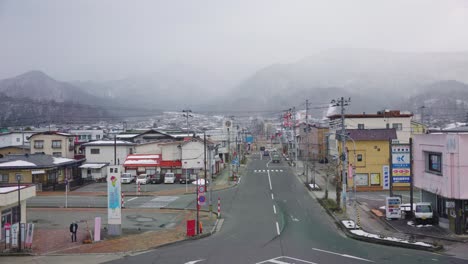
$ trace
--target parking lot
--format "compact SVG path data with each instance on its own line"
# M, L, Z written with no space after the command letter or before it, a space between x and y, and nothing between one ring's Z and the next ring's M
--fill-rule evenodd
M140 185L141 192L154 192L168 190L183 190L187 187L189 192L196 186L193 184L185 184L175 183L173 184L144 184ZM81 192L107 192L107 183L103 183L92 183L88 185L76 189L76 191ZM128 184L122 184L122 192L138 192L138 185L133 182Z

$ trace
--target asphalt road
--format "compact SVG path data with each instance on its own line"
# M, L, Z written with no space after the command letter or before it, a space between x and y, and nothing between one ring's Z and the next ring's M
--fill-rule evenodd
M466 261L436 254L408 249L390 247L357 241L346 237L341 233L320 206L285 164L269 164L267 159L254 159L248 165L245 176L237 187L219 193L223 200L222 213L225 220L221 230L212 236L197 241L188 241L154 250L134 256L130 256L108 263L184 263L188 264L201 263L273 263L280 264L297 263L452 263L466 263ZM282 173L279 168L283 168Z

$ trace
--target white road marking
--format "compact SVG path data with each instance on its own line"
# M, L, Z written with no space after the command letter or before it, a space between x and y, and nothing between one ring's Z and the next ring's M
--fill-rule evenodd
M367 259L361 258L358 257L345 254L342 254L329 251L319 249L315 248L311 248L314 250L322 252L336 255L349 258L365 261L370 262L375 262Z
M200 260L191 261L184 263L187 264L194 264L201 261L204 261L204 259L200 259Z
M278 222L276 222L276 226L278 237L280 235L280 231Z
M270 190L272 190L272 185L270 175L268 170L268 177Z
M311 264L318 264L316 263L291 257L283 256L279 256L281 257L278 257L260 262L256 263L257 264L271 263L282 264L298 264L302 263Z
M275 205L273 205L273 208L274 214L277 214Z
M149 201L146 202L139 206L139 208L160 208L165 207L171 203L179 198L178 196L160 196L155 198L154 198Z
M272 200L274 200L274 194L272 192L271 195Z
M267 162L266 167L268 167L270 162L271 162L271 160Z
M254 170L254 172L257 172L257 170Z
M135 198L128 199L127 202L133 201L134 200L140 197L133 197Z

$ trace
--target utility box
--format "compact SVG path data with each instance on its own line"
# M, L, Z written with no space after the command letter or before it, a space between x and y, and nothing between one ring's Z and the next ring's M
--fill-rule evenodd
M195 236L196 232L195 220L187 220L187 229L186 234L188 237L192 237Z

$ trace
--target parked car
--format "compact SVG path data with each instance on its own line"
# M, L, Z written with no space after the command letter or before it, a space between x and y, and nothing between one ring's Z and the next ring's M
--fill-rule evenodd
M269 156L269 153L266 149L263 153L263 156Z
M182 175L179 182L181 184L190 183L196 180L196 175L194 174L190 174L192 175Z
M121 183L132 183L134 180L133 174L132 176L130 173L122 173L121 178Z
M150 180L148 181L152 184L159 184L164 183L164 175L158 174L153 174L155 175L150 175Z
M170 183L174 184L176 180L176 178L174 174L175 173L169 172L167 172L164 177L164 183Z
M136 180L136 184L147 184L149 181L149 175L147 174L141 174L137 176Z
M280 163L281 158L279 154L280 153L274 152L272 155L272 162L275 163Z
M417 225L422 224L437 224L434 220L432 207L431 203L423 202L419 203L415 203L414 206L414 214L415 222Z

